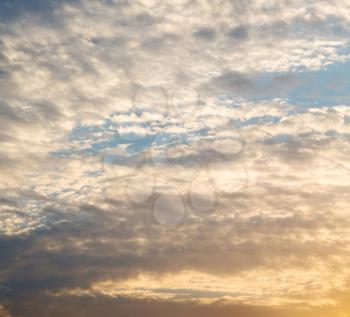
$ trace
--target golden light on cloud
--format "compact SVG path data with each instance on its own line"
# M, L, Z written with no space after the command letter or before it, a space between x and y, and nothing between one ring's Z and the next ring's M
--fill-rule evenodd
M163 0L61 0L1 0L0 8L0 315L15 317L126 317L130 316L175 317L344 317L350 315L350 97L350 10L349 1L255 0Z
M95 283L88 289L68 290L60 294L82 295L90 294L94 295L101 294L113 297L128 297L132 298L182 302L191 302L195 301L205 304L209 304L221 301L227 304L241 303L246 305L277 306L302 305L306 303L312 306L322 305L339 306L337 299L331 296L332 291L342 289L346 286L344 282L350 271L349 269L340 271L334 269L334 263L328 267L323 264L314 263L318 270L312 269L307 270L294 268L277 270L262 269L253 271L243 272L238 275L225 275L221 276L191 271L184 271L173 274L158 275L141 273L135 277L124 280L108 280Z

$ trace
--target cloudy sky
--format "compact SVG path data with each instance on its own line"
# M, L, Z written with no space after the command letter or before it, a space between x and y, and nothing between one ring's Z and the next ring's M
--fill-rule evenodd
M137 316L168 317L350 317L350 311L350 70L350 4L347 0L0 0L0 317L116 317Z

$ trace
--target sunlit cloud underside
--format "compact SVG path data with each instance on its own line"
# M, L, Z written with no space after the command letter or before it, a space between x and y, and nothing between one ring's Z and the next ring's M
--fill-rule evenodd
M168 1L146 0L63 0L3 0L0 7L0 316L16 317L95 316L160 316L343 317L350 316L350 210L350 110L349 106L350 42L350 5L348 1L186 0Z

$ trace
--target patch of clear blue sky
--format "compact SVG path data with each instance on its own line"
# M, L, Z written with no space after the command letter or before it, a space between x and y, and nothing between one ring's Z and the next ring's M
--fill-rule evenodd
M316 71L302 71L287 73L266 73L262 74L255 79L258 86L274 82L276 88L259 95L259 93L249 96L244 96L247 101L269 101L277 98L288 100L290 104L297 105L295 111L299 112L305 111L309 108L318 107L330 107L338 105L345 105L350 104L350 61L345 62L339 62L328 66L327 68ZM113 123L107 118L104 123L100 125L93 125L89 126L77 125L70 133L69 140L79 142L90 141L91 146L81 151L66 149L52 154L62 157L68 157L72 155L92 155L98 153L107 149L116 147L120 144L127 145L126 149L131 155L140 152L149 147L154 140L154 135L150 135L143 137L131 134L125 138L121 138L117 133L118 123ZM233 120L233 126L239 128L248 125L257 125L267 123L276 123L281 119L275 116L266 115L252 118L245 121ZM156 143L161 143L166 144L167 139L171 145L174 135L164 133L161 139L156 139ZM101 140L98 136L100 132L107 132L111 132L108 138ZM185 142L188 142L191 136L179 135L177 136ZM205 130L192 131L198 135L205 135L209 132ZM350 53L350 48L348 47L341 52L346 55ZM233 101L231 107L236 107L239 102ZM230 97L222 96L223 100ZM277 81L285 80L282 84ZM273 88L273 84L269 86ZM123 125L128 124L124 122Z
M290 103L307 108L314 107L330 107L340 105L346 105L350 104L350 61L340 62L329 65L327 68L316 71L300 71L292 73L266 73L261 75L257 80L259 86L266 82L271 82L275 79L275 87L272 91L261 94L258 93L252 97L247 98L252 101L258 101L269 100L273 98L287 99ZM286 82L282 84L277 81L282 80L285 75Z
M178 142L189 143L191 138L196 135L205 135L208 133L208 129L202 129L188 133L183 133L176 135L172 133L161 133L161 135L152 134L146 135L137 135L133 132L120 136L118 133L118 123L112 123L110 119L106 119L105 122L100 125L89 125L91 126L78 125L73 129L68 137L70 141L80 142L83 149L76 148L72 149L69 148L54 152L53 155L64 158L77 155L82 156L87 155L93 155L109 149L117 147L119 145L124 145L127 153L131 155L135 155L150 147L151 143L159 146L174 143L174 137ZM110 132L107 139L105 136L102 141L99 132L105 133ZM151 128L151 123L141 125L147 128ZM125 127L127 124L124 122L120 125ZM90 147L86 147L86 142L90 143Z
M329 107L344 104L346 105L350 103L350 62L343 63L337 63L330 66L326 69L315 72L297 74L299 77L303 76L304 82L291 91L288 95L288 99L302 104L309 105L327 106Z

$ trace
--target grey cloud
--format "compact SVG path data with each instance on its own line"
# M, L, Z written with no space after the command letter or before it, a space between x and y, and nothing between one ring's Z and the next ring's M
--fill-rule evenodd
M99 46L103 48L111 48L115 46L119 47L123 47L127 42L128 39L124 36L118 36L114 37L95 37L91 39L91 42L95 45Z
M285 307L273 308L258 306L238 304L234 305L229 305L218 302L210 305L204 305L193 303L173 303L151 300L145 301L122 298L112 298L105 296L85 296L75 297L59 296L55 298L46 296L34 296L28 300L28 298L22 298L17 305L12 304L8 305L8 310L17 316L30 317L59 317L63 316L70 317L95 317L101 315L105 317L122 317L136 316L155 317L167 316L174 317L211 317L216 316L227 317L234 316L257 317L325 317L336 312L336 308L325 305L319 308L307 307L295 311L290 307Z
M142 11L144 12L139 13L135 15L129 15L127 19L122 16L117 19L115 23L116 26L118 27L134 29L142 28L144 32L146 32L153 27L160 23L163 19L160 17L152 14L152 12ZM120 8L127 8L127 5L124 5ZM94 14L93 11L92 14Z
M245 26L238 26L240 27L236 27L230 30L229 29L228 36L231 38L238 41L245 41L249 39L249 32L247 27Z
M216 30L213 28L208 27L204 27L197 30L193 33L194 36L204 40L211 41L215 39L216 35Z
M285 267L294 265L302 259L303 267L309 267L307 259L318 258L323 261L337 254L341 254L345 246L337 244L337 240L327 246L322 245L316 240L311 240L307 243L300 243L298 236L307 233L311 236L320 229L327 228L336 231L347 226L349 221L319 214L312 216L296 215L292 218L278 220L268 219L262 216L258 222L256 218L246 219L239 217L251 208L252 196L236 195L225 202L225 206L233 204L241 210L235 220L217 220L209 218L199 222L193 222L190 218L182 226L167 230L153 221L148 208L119 206L106 210L93 206L81 206L81 213L78 221L71 219L65 214L48 208L45 214L52 214L51 219L55 218L55 224L49 224L50 228L44 228L22 236L10 238L2 238L0 242L2 253L2 284L6 290L2 297L15 299L20 296L77 287L88 287L91 283L104 279L113 278L118 280L137 275L140 271L160 274L190 269L218 274L232 274L258 268L279 266L283 262ZM316 202L318 197L310 197L301 201L301 205L310 199ZM216 211L216 217L225 216L225 211ZM120 221L125 215L123 210L129 210L127 220ZM138 244L138 238L146 239L146 244ZM264 235L264 241L257 241L256 237ZM259 201L260 197L255 197L253 201ZM271 204L279 203L271 199ZM283 234L284 240L278 239ZM85 269L80 271L82 264ZM288 232L294 232L289 237Z
M10 73L8 71L1 69L0 70L0 80L3 79L9 78L10 77ZM1 55L0 57L1 59Z
M179 40L178 36L174 34L164 33L161 37L157 37L151 36L144 40L141 44L141 49L144 49L153 52L161 52L159 51L166 52L163 50L167 49L170 49L178 44Z
M252 6L254 3L254 1L252 0L245 0L241 1L233 0L228 0L227 3L229 3L231 7L231 12L232 16L239 18L244 16L249 10Z
M14 126L10 122L20 125L32 125L40 123L47 126L51 122L53 122L60 118L61 118L62 114L56 105L55 105L50 102L44 102L37 102L29 104L29 108L26 110L24 110L4 104L3 103L0 109L0 121L2 121L4 126L8 126L10 129Z
M243 74L233 71L227 71L221 75L211 80L211 81L208 87L215 87L227 93L231 92L234 94L246 95L256 90L254 82L252 78L247 75Z
M210 91L213 93L223 93L232 96L239 96L248 98L252 97L265 98L273 96L276 98L285 96L299 85L305 82L305 78L298 77L294 74L290 73L273 74L251 73L242 73L234 71L225 71L220 75L213 78L206 84L204 84L202 88L204 94Z
M24 120L23 114L22 116L21 114L21 110L15 108L10 106L7 104L2 102L0 109L0 120L2 119L6 121L23 122Z
M274 40L280 40L287 37L292 36L293 30L292 31L292 26L287 22L282 20L278 20L273 22L269 24L264 24L260 25L257 27L252 27L253 33L254 31L254 36L263 40L268 40L272 38Z
M14 206L18 205L16 204L18 203L8 198L4 197L0 197L0 205Z
M340 17L329 17L325 20L317 17L307 19L303 16L299 16L289 21L279 20L269 23L262 24L258 26L250 25L252 36L267 40L271 39L282 40L288 37L294 38L301 34L307 35L311 38L316 37L320 37L324 38L330 36L334 38L343 38L349 36L349 27L347 21Z

